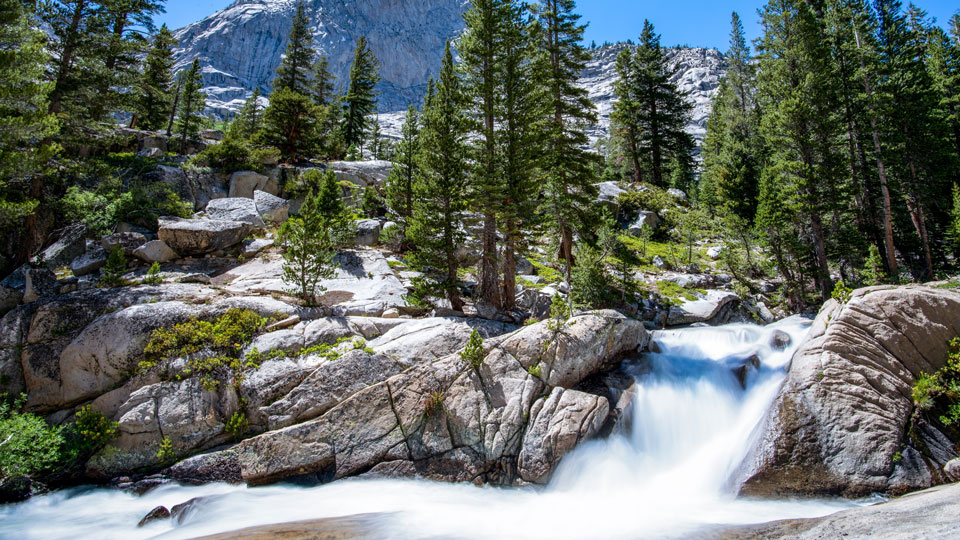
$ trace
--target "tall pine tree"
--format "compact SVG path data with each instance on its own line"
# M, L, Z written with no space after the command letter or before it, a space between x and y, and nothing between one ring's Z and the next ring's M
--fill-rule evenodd
M288 39L287 47L273 83L274 91L285 89L301 95L311 95L313 91L311 80L311 72L314 68L315 51L312 47L312 36L309 29L310 21L302 0L297 5Z
M131 126L154 131L166 127L172 99L173 69L174 62L173 49L177 42L166 25L162 25L153 38L152 45L143 64L143 68L136 87L136 96L137 104Z
M421 295L437 294L443 296L454 310L462 310L464 305L459 293L458 280L459 261L456 253L463 240L463 214L467 207L467 137L469 126L465 113L462 84L456 71L449 43L447 43L440 73L433 93L429 95L423 111L423 120L417 164L418 172L414 186L414 204L407 234L415 249L410 258L414 266L425 272L424 278L418 283Z
M414 193L413 189L415 180L418 174L417 158L420 148L420 114L412 104L408 108L407 114L401 132L401 139L396 145L393 157L393 166L384 186L385 201L390 218L397 222L405 237L413 211Z
M344 99L343 137L347 146L354 145L362 149L370 123L367 117L375 111L377 94L375 87L380 82L379 67L379 62L369 48L366 36L361 36L357 42L353 61L350 70L350 78L348 91Z
M179 150L181 154L187 154L187 145L196 139L199 131L202 113L205 107L206 96L202 93L202 77L199 60L195 58L192 63L190 69L185 73L182 93L178 110L176 130L180 140Z

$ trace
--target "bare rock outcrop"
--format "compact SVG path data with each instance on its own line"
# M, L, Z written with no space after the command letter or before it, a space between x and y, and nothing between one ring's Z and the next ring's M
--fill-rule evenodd
M901 493L947 482L943 466L957 455L949 438L930 422L908 433L914 408L911 392L913 383L922 372L933 373L945 364L950 340L960 335L960 293L921 286L896 287L879 287L857 290L846 304L829 301L820 312L807 339L794 356L786 382L760 430L754 450L742 467L742 493L752 495L782 495L787 494L860 496L875 492Z

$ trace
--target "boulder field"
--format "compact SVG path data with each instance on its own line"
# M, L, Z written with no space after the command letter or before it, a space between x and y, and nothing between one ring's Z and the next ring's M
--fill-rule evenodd
M753 451L741 469L742 494L760 496L807 495L840 495L856 497L878 492L900 494L952 481L945 471L947 463L957 457L958 444L936 422L914 422L913 384L921 373L934 373L946 364L949 341L960 335L960 294L951 290L921 286L877 287L855 291L845 304L831 299L820 312L809 335L794 356L787 379L757 436Z

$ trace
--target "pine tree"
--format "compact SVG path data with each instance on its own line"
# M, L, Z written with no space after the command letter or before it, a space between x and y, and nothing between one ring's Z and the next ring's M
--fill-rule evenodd
M751 62L750 51L745 39L743 25L737 13L732 14L730 48L726 55L728 70L713 101L713 108L703 146L703 176L716 189L716 197L726 210L749 222L753 221L756 209L759 179L764 151L762 138L759 133L759 112L755 103L755 69Z
M0 104L0 228L6 229L17 224L23 218L33 213L43 194L43 179L47 164L58 150L49 140L58 132L56 118L48 112L47 99L53 85L43 82L44 71L49 58L45 51L45 35L36 26L21 0L0 0L0 80L2 100Z
M166 25L162 25L153 38L152 46L147 55L143 65L142 73L136 87L137 108L131 123L131 127L154 131L165 128L172 100L173 69L174 61L172 48L177 42Z
M301 95L311 95L313 91L311 83L311 72L314 68L314 60L316 53L312 46L312 36L309 29L310 21L304 5L302 1L299 1L294 16L285 54L277 71L277 76L274 80L273 88L274 92L285 89Z
M435 87L435 93L429 94L423 111L419 150L416 161L418 170L414 187L414 205L407 233L416 250L411 257L413 265L425 272L424 279L418 282L419 295L438 294L444 296L454 310L462 310L463 302L459 295L457 250L463 241L463 216L467 201L467 135L469 127L463 111L464 105L461 84L455 68L449 42L447 43L440 75Z
M347 146L354 145L360 147L361 152L369 126L369 121L367 117L375 111L377 93L375 88L380 79L378 61L369 48L366 37L362 36L358 39L353 61L350 70L350 79L349 88L344 100L345 115L343 127L344 142Z
M328 220L322 209L325 204L324 195L318 194L311 188L300 210L299 215L291 218L281 226L278 237L283 253L284 262L282 267L283 281L291 286L291 291L308 304L312 305L317 303L317 293L324 291L319 285L319 280L332 278L335 274L335 245L328 224Z
M949 223L947 229L947 238L950 250L956 259L960 259L960 186L954 185L952 189L952 206L949 218Z
M378 160L382 159L381 153L383 140L379 118L377 118L372 124L372 128L370 134L370 152L374 160Z
M770 0L761 13L765 33L760 43L760 62L758 68L758 91L764 100L765 111L762 129L772 154L763 171L771 183L780 183L779 188L766 195L784 197L777 204L795 209L798 217L802 219L809 242L810 270L822 299L828 299L834 287L829 272L824 216L835 212L844 186L823 179L843 179L842 162L837 146L841 130L834 112L838 109L834 73L827 45L824 41L818 17L809 3L801 0Z
M101 118L110 112L135 110L138 105L135 95L125 90L136 84L141 77L139 57L149 48L149 42L147 36L155 30L153 17L163 11L163 0L98 0L102 13L106 32L100 52L103 63L103 77L97 81L97 90L93 95L96 99L88 104L94 118Z
M313 154L318 141L317 136L320 116L322 111L309 96L298 93L286 88L281 88L270 95L270 103L263 116L263 126L257 137L258 141L266 145L276 147L288 162L296 162L302 158Z
M504 237L503 258L503 308L508 310L516 307L516 270L518 253L525 245L527 238L537 231L539 224L537 212L540 178L538 169L542 139L543 114L546 94L533 76L533 64L527 60L534 55L533 48L537 45L534 25L525 22L523 9L513 4L510 17L505 21L502 58L503 68L501 88L503 116L502 128L498 138L498 152L500 156L503 200L499 212Z
M584 131L584 125L593 125L596 121L596 113L586 91L577 83L590 55L581 44L585 26L577 24L581 16L574 13L575 4L574 0L544 0L535 7L539 39L533 77L547 92L545 122L543 128L543 149L540 163L544 174L545 214L551 219L560 241L560 258L565 261L566 277L569 286L574 261L573 240L576 229L587 221L587 210L595 197L594 178L595 156L586 150L588 140Z
M668 69L659 38L649 21L645 21L639 44L635 50L628 48L623 50L617 60L617 70L620 78L614 88L618 98L612 118L616 125L615 130L624 133L627 140L624 146L633 165L635 181L641 181L643 169L649 169L651 182L656 185L666 187L667 164L672 160L678 164L676 168L690 168L694 144L692 138L685 130L692 108L671 80L672 73Z
M183 88L177 118L177 125L176 129L180 139L180 154L186 154L188 143L196 139L199 130L202 112L205 107L206 96L202 93L202 76L200 69L199 59L195 59L184 76Z
M512 6L510 0L473 0L464 16L466 28L457 43L460 60L459 68L464 75L464 90L470 105L470 118L477 118L473 130L478 134L472 153L475 171L471 176L471 188L475 205L483 215L482 245L478 287L481 300L499 309L502 305L499 279L498 252L497 211L503 203L503 183L498 164L497 141L497 124L502 118L500 83L503 77L503 52L504 26L509 19Z
M318 60L313 69L313 92L315 103L321 106L328 106L334 100L334 80L337 78L330 71L328 58L324 55Z
M229 134L232 137L242 140L249 140L255 136L260 130L262 126L264 112L261 102L260 104L261 93L259 88L255 88L251 96L247 100L238 115L231 124Z
M388 216L397 222L405 237L409 221L413 213L414 183L418 173L416 159L420 149L420 114L412 104L408 108L407 114L401 132L401 138L396 146L393 158L393 166L384 186L385 203L388 211Z

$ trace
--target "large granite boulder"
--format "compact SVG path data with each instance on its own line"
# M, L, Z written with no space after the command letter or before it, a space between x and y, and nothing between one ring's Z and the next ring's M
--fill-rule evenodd
M609 401L604 397L588 394L574 390L569 390L557 387L547 396L536 401L530 413L531 420L527 428L518 462L518 472L525 481L545 484L561 458L576 447L582 441L593 437L598 433L610 411Z
M530 458L530 470L549 471L570 445L570 419L580 417L588 426L576 429L579 438L590 436L605 406L597 399L584 415L574 410L587 402L575 393L545 411L545 404L532 414L533 405L551 385L567 388L646 346L649 338L641 323L608 310L577 316L555 331L548 323L539 323L484 343L485 358L477 369L470 366L456 353L419 365L355 393L313 420L251 438L239 444L241 473L249 484L263 484L294 476L314 475L319 479L336 479L363 473L375 476L419 476L448 481L477 481L506 485L518 481L517 463L530 419L542 416L541 429L530 430L553 449ZM546 418L559 415L557 421Z
M346 161L336 162L332 162L328 164L328 169L333 171L336 175L338 180L342 181L346 181L361 187L377 187L383 184L392 169L393 165L391 161L362 161L350 162Z
M109 254L100 247L88 251L74 259L70 264L71 270L75 276L80 277L92 274L98 271L105 266Z
M734 292L719 290L707 290L704 294L695 293L696 299L681 299L680 305L670 307L667 318L667 326L677 326L698 323L715 323L722 324L729 321L722 317L726 308L731 307L739 298Z
M473 318L440 317L401 321L383 334L369 342L369 346L374 350L407 365L439 359L463 348L467 343L474 329L485 339L501 335L516 330L516 326L498 322Z
M258 211L257 203L251 198L225 198L212 200L207 205L205 211L207 217L212 220L241 222L249 225L253 228L259 230L265 229L265 224Z
M254 193L254 199L257 211L266 223L275 226L282 225L288 218L290 207L289 201L266 192L257 189Z
M202 255L229 248L242 242L253 230L250 224L234 221L207 220L171 218L160 218L159 223L159 238L177 253L184 256L193 256Z
M279 186L276 179L250 171L234 172L230 179L229 186L229 198L243 198L254 199L254 192L258 190L266 192L272 195L279 195Z
M881 287L857 290L846 305L830 300L821 310L808 337L794 356L786 382L759 432L755 449L742 466L743 493L751 495L780 495L784 494L861 496L877 492L901 493L945 482L944 465L957 456L954 444L933 422L911 425L913 411L912 385L921 373L934 373L946 363L948 341L960 335L960 293L915 285L899 288Z
M39 256L34 259L34 264L38 264L41 261L48 269L55 270L68 265L76 258L82 255L86 252L86 234L87 230L85 226L81 225L67 228L62 233L58 240L44 250Z
M636 236L640 236L645 230L651 231L656 229L660 221L659 217L655 212L649 211L641 211L636 219L629 225L627 229L629 233Z
M597 197L595 202L608 208L615 213L619 207L619 197L627 192L619 186L617 182L609 181L600 183L594 186L597 191Z
M379 243L379 239L381 232L381 225L379 221L374 219L364 219L355 221L355 232L356 244L360 246L375 246Z
M160 263L166 263L178 259L179 255L165 243L161 240L153 240L141 246L134 251L134 256L147 263L151 264L155 262Z

